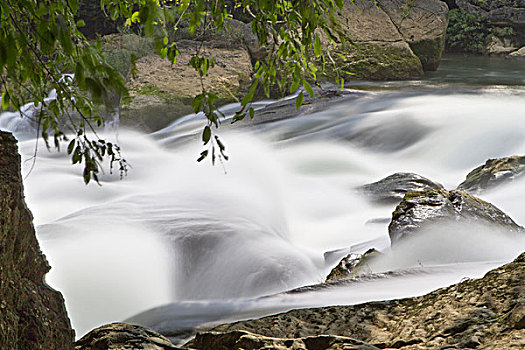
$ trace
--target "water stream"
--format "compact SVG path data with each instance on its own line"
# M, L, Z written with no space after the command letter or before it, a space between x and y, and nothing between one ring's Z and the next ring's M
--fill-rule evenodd
M355 188L399 171L414 172L443 184L447 189L454 189L473 168L492 158L525 153L525 64L521 61L446 57L439 71L417 82L352 82L347 88L362 90L353 98L316 113L249 126L224 127L219 130L231 160L215 166L195 161L201 150L200 133L204 119L190 115L151 135L124 129L106 135L118 140L132 168L124 181L108 173L101 176L101 185L84 186L79 167L71 166L66 154L39 147L35 168L25 178L26 199L34 215L41 246L53 267L47 281L64 294L71 319L78 336L101 324L129 318L175 337L184 335L185 329L209 323L254 317L300 307L355 303L419 295L466 278L481 277L487 270L511 260L525 249L525 239L504 237L482 227L441 228L390 253L387 226L394 206L369 202ZM350 251L362 252L372 246L388 253L374 269L375 277L319 286L339 257ZM480 196L500 208L520 224L525 226L525 177ZM24 174L29 173L36 140L28 138L28 127L18 128L24 121L12 114L1 114L0 128L19 133ZM340 249L327 264L323 253Z

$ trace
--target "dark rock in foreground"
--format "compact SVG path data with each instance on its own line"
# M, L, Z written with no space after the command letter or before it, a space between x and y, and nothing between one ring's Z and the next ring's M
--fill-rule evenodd
M524 229L513 221L510 217L493 205L469 194L461 191L431 190L421 191L408 192L392 214L392 220L389 226L389 233L392 245L397 243L408 236L415 234L420 230L430 224L451 222L454 223L462 222L467 223L479 223L510 232L522 232Z
M497 186L505 182L509 182L524 174L525 174L525 156L513 156L497 159L489 159L485 164L478 167L471 171L463 182L458 186L458 190L465 191L471 193L478 194L486 190Z
M159 350L170 350L181 349L174 345L165 337L152 330L140 326L124 323L112 323L114 324L105 325L93 330L76 342L75 346L75 350L115 350L136 349Z
M259 319L221 325L212 331L223 332L222 337L216 333L204 333L199 336L201 340L208 339L214 342L212 347L202 343L197 347L197 343L190 345L198 349L230 349L226 343L221 343L221 339L239 339L244 333L235 331L245 331L261 335L259 344L253 341L254 346L246 349L268 349L265 337L282 338L283 349L289 349L299 338L314 337L319 334L353 338L380 348L394 348L407 350L424 349L463 349L468 348L499 349L525 349L525 252L513 262L487 273L482 279L468 280L456 285L440 289L424 296L398 300L375 302L350 306L339 306L298 310ZM320 346L315 348L303 347L305 349L341 349L337 347ZM347 349L360 349L354 345Z
M417 174L400 172L389 176L376 182L365 185L358 189L375 200L383 202L398 202L403 199L406 193L410 191L437 190L443 189L442 185Z
M337 266L333 268L328 276L327 275L326 282L334 281L345 278L354 277L371 273L371 269L368 264L377 257L381 256L380 252L373 248L371 248L363 254L349 254L342 259Z
M74 337L62 295L48 286L44 281L45 274L51 269L40 249L32 222L32 216L24 201L23 187L20 169L21 163L14 137L10 134L0 131L0 348L4 350L27 349L63 350L72 349Z
M299 338L276 338L263 336L244 331L233 331L228 333L212 332L198 333L193 341L186 345L193 349L213 349L236 350L246 350L269 349L279 350L292 349L321 350L327 349L334 350L379 350L379 348L355 339L347 337L328 335L322 335Z

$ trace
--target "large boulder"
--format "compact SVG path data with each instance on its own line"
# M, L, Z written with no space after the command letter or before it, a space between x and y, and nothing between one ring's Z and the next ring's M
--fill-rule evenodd
M10 134L0 131L0 316L0 344L2 349L50 349L64 350L72 349L74 337L62 295L45 284L45 275L51 268L39 247L32 221L32 216L24 201L23 187L20 169L21 163L14 137Z
M201 93L201 79L198 73L189 64L191 56L195 51L195 47L198 43L190 41L182 41L177 44L181 53L173 66L170 62L155 55L150 55L139 59L136 63L136 75L129 80L128 86L130 94L129 98L122 101L121 108L121 125L135 127L145 130L154 131L164 127L177 118L194 112L191 103L194 97ZM219 42L214 44L207 43L204 48L204 55L214 57L215 65L203 79L203 83L208 92L216 94L218 98L217 105L238 101L249 86L252 70L252 64L248 51L240 45L236 47L229 46Z
M393 202L398 203L402 200L406 193L412 191L435 190L443 189L442 185L417 174L411 173L401 173L403 172L390 175L376 182L364 185L357 190L367 195L372 199L381 202Z
M280 338L293 344L293 340L321 335L328 335L353 338L383 349L390 348L409 350L422 349L469 349L473 348L494 349L525 349L525 338L523 334L525 323L525 252L513 262L489 272L481 279L471 279L455 285L440 289L423 296L398 300L371 302L359 305L339 306L293 310L288 312L259 319L244 321L218 326L209 337L216 340L213 347L202 347L208 349L231 349L226 341L239 336L228 336L236 331L240 334L254 333L266 337ZM301 349L327 349L327 347L304 347ZM249 349L269 349L262 344L258 347L254 347ZM223 343L217 332L223 333ZM357 349L354 344L348 349Z
M525 174L525 156L513 156L497 159L490 159L484 164L476 168L469 173L464 181L456 189L475 194L478 194L486 190L497 186L501 184L510 182Z
M392 219L388 228L392 245L396 244L400 241L414 234L431 224L456 223L460 222L469 223L479 223L510 232L523 232L523 228L515 223L510 217L493 205L469 194L461 191L448 191L443 190L431 190L407 192L401 202L396 208L392 215Z
M378 1L378 6L388 15L406 42L407 42L414 53L419 59L425 71L434 71L438 68L445 43L445 36L448 23L448 6L441 1L425 0L408 1L402 0Z
M394 0L381 0L376 3L367 1L360 2L345 1L343 7L338 13L336 17L338 21L338 32L348 41L337 46L335 50L338 55L334 55L338 68L354 73L355 77L367 79L405 79L418 77L422 75L424 70L436 70L444 47L444 41L448 18L448 7L439 0L417 0L408 4L402 1Z

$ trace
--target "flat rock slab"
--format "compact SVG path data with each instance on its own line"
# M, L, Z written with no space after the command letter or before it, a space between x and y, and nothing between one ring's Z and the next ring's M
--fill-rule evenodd
M465 349L472 348L516 350L525 348L525 252L513 262L491 271L481 279L468 280L456 285L440 289L424 296L399 300L372 302L359 305L303 309L262 318L218 326L212 331L227 334L236 331L243 331L274 338L298 339L321 335L330 335L352 338L380 348L393 348L406 350L427 349ZM268 349L262 341L259 347L249 349ZM227 347L221 348L219 342L214 349L231 349ZM327 347L319 349L340 349ZM214 339L220 338L217 334Z

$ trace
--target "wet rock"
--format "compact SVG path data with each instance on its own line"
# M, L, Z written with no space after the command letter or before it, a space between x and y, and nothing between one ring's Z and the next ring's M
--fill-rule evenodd
M392 245L397 243L406 237L414 234L421 229L430 224L451 222L482 223L509 232L523 232L523 228L515 223L510 217L493 205L469 194L461 191L431 190L421 191L407 192L401 202L396 208L392 215L392 219L389 225L389 234Z
M371 248L363 254L349 254L342 259L337 266L332 269L330 273L326 278L326 282L329 282L345 278L355 277L371 273L372 272L369 263L378 257L382 255L380 252L373 248Z
M74 337L62 295L45 284L45 276L51 268L39 247L32 221L32 215L24 202L23 185L20 170L21 165L15 139L11 134L0 131L0 349L52 349L63 350L72 349Z
M525 59L525 46L524 46L519 49L509 54L509 57L514 58L521 59Z
M525 349L525 339L520 322L515 323L511 317L516 312L516 320L522 320L525 297L525 252L513 262L491 271L482 278L469 280L433 292L419 297L367 303L359 305L326 307L295 310L255 320L251 320L222 325L213 329L213 339L220 339L222 333L226 339L237 331L241 334L253 333L272 338L287 338L289 344L299 344L294 341L322 334L343 337L353 338L380 348L401 348L405 350L426 349L463 349L467 348L500 349ZM221 349L220 344L230 344L217 342L216 346L207 348ZM233 348L227 345L222 348L227 349ZM309 349L307 346L297 348ZM233 336L234 340L240 336Z
M253 350L272 349L279 350L292 349L321 350L375 350L379 348L358 340L347 337L325 335L313 336L301 338L282 338L268 337L244 331L233 331L228 333L210 332L198 333L193 341L185 346L195 349Z
M407 192L412 191L435 190L443 189L442 185L417 174L411 173L396 173L376 182L362 186L359 190L369 196L373 199L382 202L397 203L404 197Z
M115 323L102 326L91 331L75 343L75 350L120 350L133 349L156 350L172 350L181 349L173 344L165 337L152 330L140 326L124 323Z
M471 193L478 194L488 189L493 188L501 184L510 182L525 174L525 156L513 156L497 159L489 159L485 164L478 167L473 170L467 175L465 180L458 186L458 190L460 190Z

